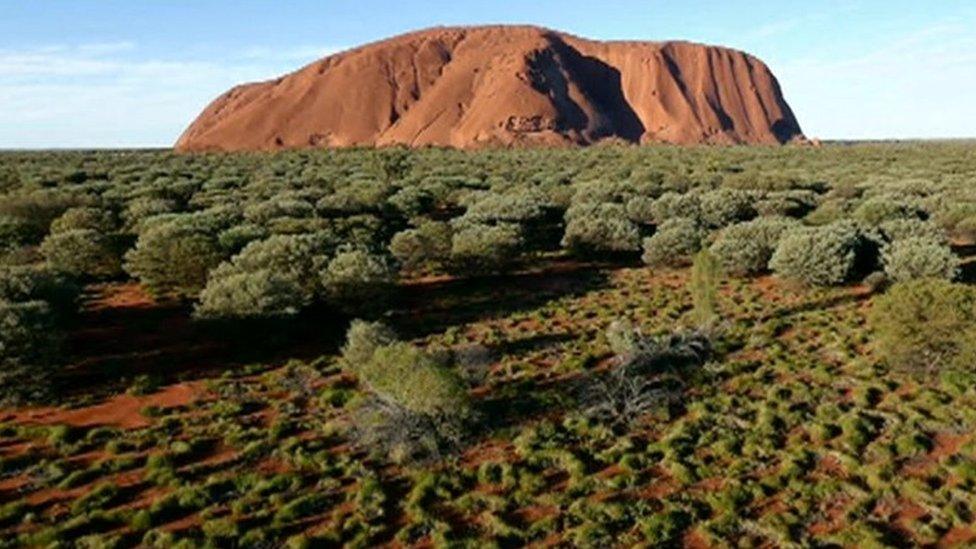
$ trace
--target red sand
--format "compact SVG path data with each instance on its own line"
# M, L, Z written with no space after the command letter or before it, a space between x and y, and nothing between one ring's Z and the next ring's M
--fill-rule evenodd
M165 388L159 392L143 396L124 394L116 396L98 405L74 409L47 408L33 409L14 414L14 419L19 423L52 424L63 424L78 427L111 426L128 429L149 426L150 419L142 415L141 410L150 405L165 409L189 404L201 398L206 391L201 381L175 384Z
M489 26L465 28L438 28L407 34L333 55L273 81L237 86L216 99L182 135L174 147L181 151L238 150L274 150L288 148L402 145L459 147L587 145L609 138L636 143L661 142L680 144L778 144L803 138L798 124L770 70L758 59L737 50L683 42L596 42L541 28L524 26Z

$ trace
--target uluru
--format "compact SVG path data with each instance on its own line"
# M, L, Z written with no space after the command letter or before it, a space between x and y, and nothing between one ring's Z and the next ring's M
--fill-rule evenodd
M642 144L783 144L803 138L801 129L770 69L761 60L735 49L677 41L595 41L533 26L486 26L430 29L411 33L334 54L274 80L236 86L213 101L184 132L175 145L177 151L236 151L395 145L467 148L590 145L607 139Z

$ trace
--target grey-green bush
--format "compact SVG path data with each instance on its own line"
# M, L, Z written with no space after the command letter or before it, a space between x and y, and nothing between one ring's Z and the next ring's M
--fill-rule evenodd
M302 290L294 280L278 275L272 271L264 269L250 272L228 271L212 276L200 294L199 301L194 310L194 317L204 319L244 319L277 318L293 316L299 312L304 304Z
M608 253L635 252L640 248L640 234L637 225L627 217L624 206L612 203L584 203L575 205L568 209L565 215L566 224L561 246L582 255Z
M404 269L408 271L419 269L427 265L440 265L450 256L452 244L451 240L452 236L451 228L448 223L432 221L421 222L416 228L407 229L394 235L388 249Z
M784 232L799 226L799 222L790 218L782 217L762 217L750 221L729 226L719 232L717 237L710 247L710 251L726 273L738 276L745 276L763 273L768 269L769 262Z
M450 253L452 268L461 273L486 273L504 271L518 260L524 243L519 226L509 224L501 224L492 226L476 224L468 224L457 229L453 235Z
M862 242L858 231L851 223L838 222L818 227L803 227L790 230L783 234L769 264L770 268L777 276L798 281L813 286L827 286L841 284L850 280L855 273L858 250Z
M63 214L52 222L50 229L51 235L76 230L91 230L101 234L106 234L114 232L117 226L114 216L111 211L92 207L78 207L69 209Z
M949 246L938 241L923 237L909 237L894 241L883 248L882 253L882 260L885 272L889 279L895 282L903 282L911 280L926 278L940 278L948 280L952 280L958 275L960 262Z
M331 304L347 312L376 312L382 310L391 294L396 281L396 274L386 257L361 250L346 250L340 252L330 261L321 278L326 295Z
M703 193L700 198L700 221L703 225L713 228L720 228L736 222L748 220L756 215L754 204L755 198L747 191L732 189L718 189Z
M140 235L134 248L125 255L125 270L145 284L154 295L187 299L195 298L206 284L208 273L224 259L224 254L214 236L189 223L172 221L152 225Z
M78 278L106 279L115 277L122 273L121 260L117 242L109 235L90 229L75 229L50 234L41 244L40 252L52 269Z
M13 405L37 401L50 395L52 377L56 372L56 355L59 343L58 332L55 328L54 315L49 305L42 301L12 302L0 299L0 404Z
M644 239L642 260L646 264L654 266L681 266L690 264L694 254L701 249L702 243L707 233L697 225L694 220L687 218L675 218L662 223L651 237Z

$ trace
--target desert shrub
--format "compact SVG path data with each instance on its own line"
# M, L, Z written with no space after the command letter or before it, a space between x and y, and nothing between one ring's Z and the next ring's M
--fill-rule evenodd
M348 185L320 199L316 205L317 213L328 217L353 215L367 213L384 213L388 208L387 199L393 193L393 188L387 183L375 181L359 181Z
M670 219L679 218L688 218L698 221L701 215L701 200L700 195L689 193L681 194L673 192L666 192L656 199L652 207L653 218L655 223L661 224Z
M792 219L783 217L762 217L750 221L729 226L720 231L709 250L727 273L738 276L744 276L762 273L767 270L769 262L784 232L798 226L798 222Z
M68 313L75 310L80 290L79 286L63 275L52 271L45 266L34 265L16 266L0 266L0 301L17 302L42 301L48 303L56 316L63 317Z
M755 202L755 208L758 214L764 216L779 216L801 218L817 207L820 199L815 192L807 190L792 190L771 192Z
M939 243L948 243L948 237L944 230L938 225L932 222L923 220L916 218L900 218L886 221L879 223L878 230L885 242L890 242L910 238L922 238Z
M703 193L699 200L699 218L701 223L709 227L716 228L724 227L735 222L748 220L757 214L753 204L755 199L751 194L745 191L733 189L718 189Z
M12 249L32 243L35 239L36 230L30 223L18 217L0 214L0 252Z
M212 275L199 297L199 302L194 309L194 316L203 319L227 319L276 318L292 316L298 313L304 304L302 291L295 280L277 274L267 269L253 271L238 271L230 270Z
M75 229L51 234L41 243L40 252L53 270L81 278L102 279L113 278L122 273L121 259L118 241L111 236L89 229Z
M126 253L124 267L127 272L141 281L154 295L186 299L195 298L206 284L208 273L223 260L224 255L214 236L191 223L171 221L164 223L154 224L141 233L134 248Z
M789 230L783 234L768 266L779 276L814 286L827 286L840 284L849 281L855 274L861 241L859 233L851 224L841 222L819 227L803 227Z
M36 190L29 192L0 196L0 217L8 216L20 219L24 224L31 243L38 241L49 231L52 222L71 208L85 205L91 200L87 197L73 192L55 188Z
M463 216L473 223L489 224L496 223L508 223L529 224L543 220L547 216L550 207L544 196L537 193L522 193L520 194L490 194L472 204L467 210Z
M323 287L330 303L346 312L376 312L384 307L394 287L396 280L396 274L390 263L385 257L362 250L345 250L339 252L329 263L321 277Z
M246 221L259 225L268 223L273 220L283 218L292 218L301 219L313 217L315 213L315 208L310 202L297 198L291 198L283 196L277 196L262 202L250 205L244 208L243 214Z
M584 416L619 430L625 429L649 414L668 407L680 400L685 386L681 374L686 368L703 365L711 354L711 345L708 337L699 332L681 332L660 336L647 336L626 322L616 321L608 328L606 336L615 357L609 372L592 376L582 385L580 397L581 411Z
M470 401L461 378L434 355L403 342L394 341L391 332L381 325L353 322L343 352L343 363L353 370L370 395L355 411L353 421L354 434L361 446L381 452L395 461L434 459L459 446L472 413Z
M976 293L972 288L940 279L919 279L893 285L887 292L875 299L868 317L869 323L875 335L875 344L880 355L890 366L901 369L929 371L943 367L956 366L971 369L976 361Z
M370 361L377 349L390 345L397 341L397 336L388 326L379 322L368 322L356 319L352 321L348 330L345 343L342 349L342 360L346 368L355 371Z
M885 272L889 279L895 282L904 282L910 280L922 278L940 278L951 280L957 276L960 262L948 245L923 237L910 237L897 240L884 247L882 253L882 260Z
M151 197L141 197L132 200L126 204L121 216L124 222L124 226L125 230L137 233L141 232L141 226L144 221L154 216L176 212L178 209L178 205L176 201L170 199Z
M640 235L637 225L627 218L624 206L612 203L585 203L574 205L568 209L565 215L566 226L562 242L562 246L578 254L584 255L629 252L636 252L640 247Z
M421 222L416 228L407 229L396 234L391 240L389 250L403 268L409 271L418 269L428 265L440 265L450 256L452 241L451 226L447 223L432 221Z
M52 386L51 379L56 372L55 360L59 342L59 333L56 329L55 316L47 302L38 301L15 302L0 300L0 404L9 405L40 400L50 395Z
M436 197L431 190L417 186L409 186L400 189L388 199L389 204L398 210L405 217L413 217L427 213L434 209L436 202Z
M219 233L217 239L220 246L224 252L232 255L238 253L245 247L252 242L263 240L269 236L269 232L265 227L250 223L244 223L242 224L233 226Z
M519 260L524 241L519 227L511 224L488 225L466 224L456 229L452 237L450 257L452 268L458 272L476 274L503 271Z
M655 199L648 196L635 196L628 201L625 207L627 216L631 221L641 224L653 224L655 219L654 207Z
M214 275L219 278L231 272L255 272L266 270L297 285L301 290L303 304L309 304L322 295L322 286L320 273L324 271L335 248L335 239L332 233L322 233L295 235L274 235L266 239L251 242L232 258L218 267Z
M852 217L857 220L870 226L877 226L883 222L895 219L902 219L914 217L918 215L916 209L909 204L905 202L882 196L867 199L854 209L852 213Z
M63 214L52 222L49 233L54 234L77 230L91 230L101 234L113 233L116 229L116 221L111 211L92 207L77 207L69 209Z
M657 266L680 266L689 264L693 255L701 248L702 242L707 234L695 221L689 218L673 218L659 225L657 230L651 237L644 239L642 260L645 264Z

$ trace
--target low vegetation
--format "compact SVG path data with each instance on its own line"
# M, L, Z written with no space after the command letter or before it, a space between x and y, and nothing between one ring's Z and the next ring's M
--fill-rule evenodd
M240 155L174 155L160 151L4 153L0 161L0 547L559 546L966 546L976 542L976 369L976 295L973 291L976 200L972 143L761 148L594 147L583 150L359 150Z

